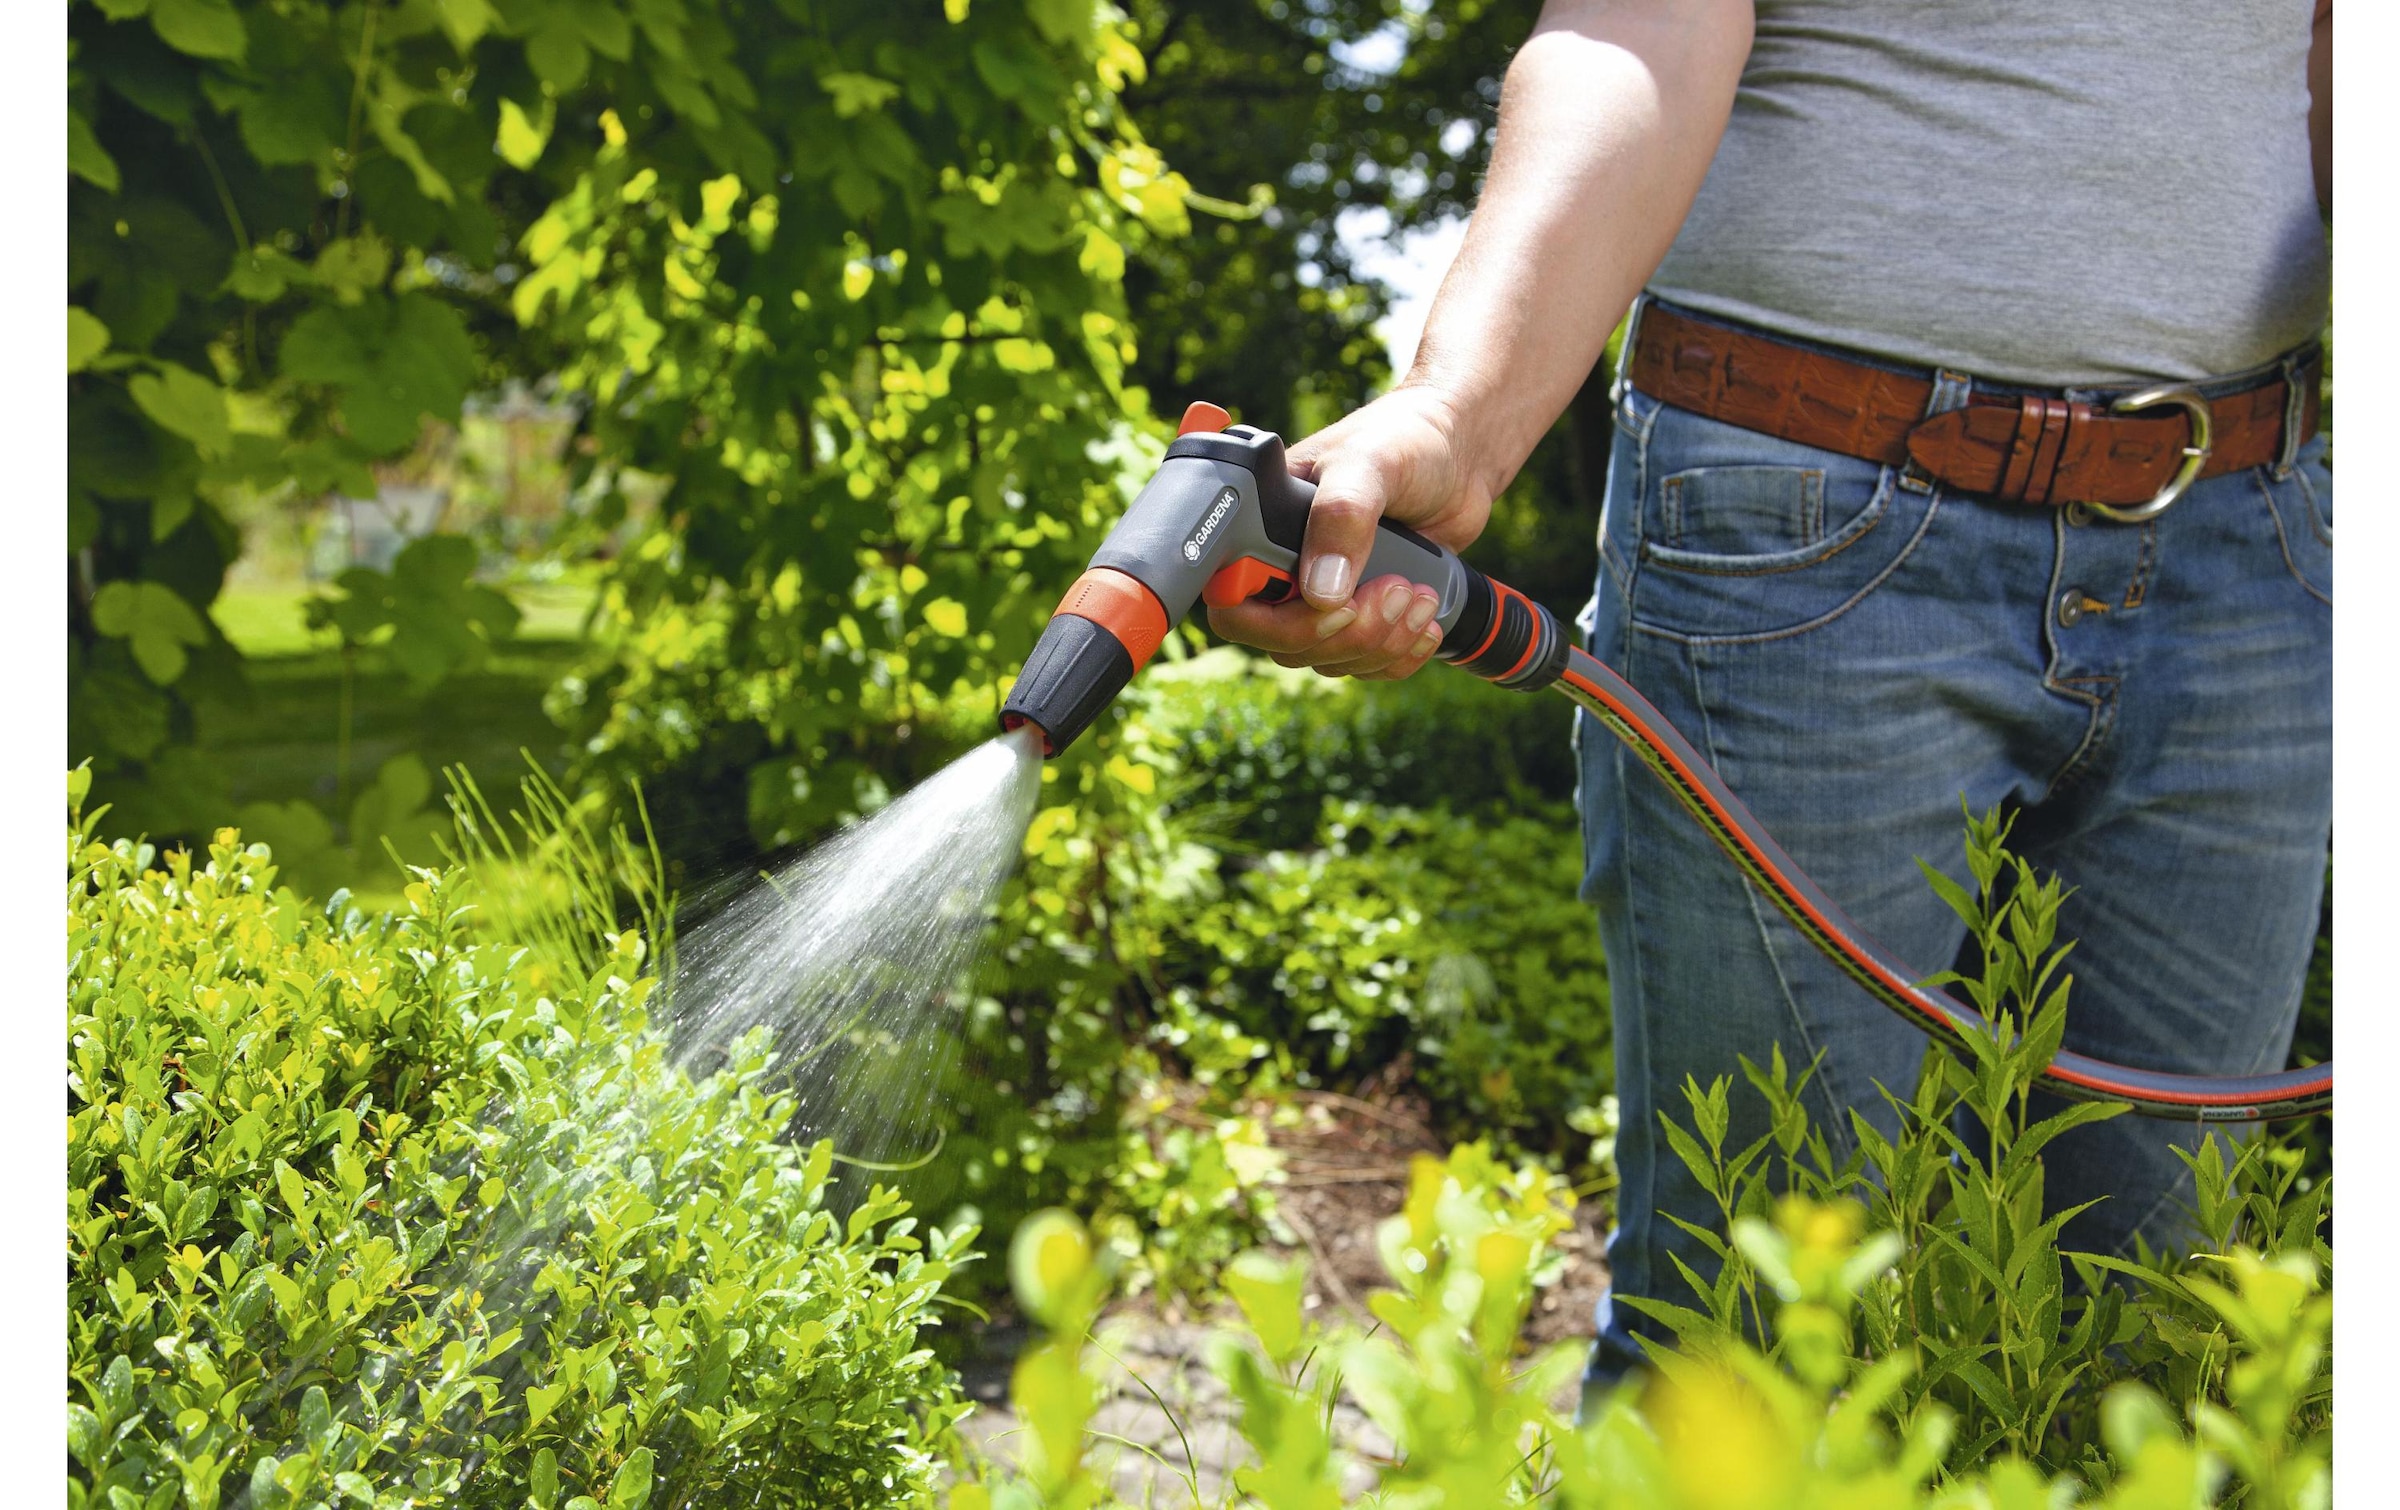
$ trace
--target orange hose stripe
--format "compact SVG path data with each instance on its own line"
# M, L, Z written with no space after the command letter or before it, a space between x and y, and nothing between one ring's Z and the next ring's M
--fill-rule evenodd
M1520 672L1533 658L1541 643L1541 615L1530 602L1514 589L1496 582L1493 585L1497 593L1503 593L1525 604L1530 624L1527 646L1517 662L1492 680L1504 681Z
M1858 952L1845 930L1835 926L1803 894L1771 883L1778 901L1805 914L1819 937L1836 948L1846 968L1884 988L1892 998L1907 1003L1945 1035L1956 1035L1959 1027L1922 996L1912 982L1900 978L1875 957ZM1705 805L1719 833L1733 839L1756 871L1771 880L1781 872L1691 768L1671 750L1644 739L1644 747L1675 773L1682 791ZM2159 1087L2134 1092L2114 1081L2067 1066L2052 1065L2044 1077L2114 1096L2156 1103L2208 1106L2244 1107L2262 1104L2259 1097L2247 1093L2190 1091ZM1572 658L1561 678L1638 730L1643 722L1630 709L1572 666ZM2323 1074L2303 1082L2274 1099L2279 1103L2330 1092L2332 1079L2329 1065Z

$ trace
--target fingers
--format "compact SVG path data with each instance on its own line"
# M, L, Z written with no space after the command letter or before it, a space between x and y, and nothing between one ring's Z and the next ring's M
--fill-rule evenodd
M1330 611L1349 599L1373 544L1376 525L1389 504L1384 469L1365 460L1355 450L1339 451L1315 466L1317 489L1306 527L1297 581L1308 604L1321 611Z
M1282 666L1315 668L1324 674L1397 679L1413 673L1439 646L1443 630L1434 617L1440 600L1434 590L1393 575L1374 579L1330 612L1320 612L1298 597L1278 605L1248 603L1210 610L1210 625L1220 636L1264 649Z
M1228 607L1209 608L1210 627L1220 637L1269 652L1279 658L1286 656L1302 657L1296 664L1310 663L1321 645L1338 637L1361 616L1357 607L1347 601L1329 613L1318 612L1297 596L1279 604L1248 602Z

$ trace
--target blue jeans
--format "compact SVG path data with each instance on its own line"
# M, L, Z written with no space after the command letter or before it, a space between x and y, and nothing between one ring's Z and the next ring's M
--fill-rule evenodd
M2075 888L2061 911L2061 936L2076 938L2066 1046L2119 1063L2178 1072L2255 1073L2284 1065L2319 917L2331 822L2331 482L2320 438L2293 461L2205 480L2149 524L2127 525L1957 495L1885 467L1715 422L1630 390L1620 399L1587 640L1706 754L1779 842L1867 932L1925 974L1953 964L1965 930L1917 871L1919 856L1964 883L1961 804L2019 808L2012 847ZM1851 1107L1892 1131L1879 1086L1911 1090L1925 1039L1832 967L1757 894L1653 777L1587 714L1577 726L1587 899L1596 902L1610 971L1620 1102L1618 1219L1591 1378L1603 1384L1644 1360L1634 1332L1662 1335L1614 1294L1695 1303L1668 1254L1713 1275L1708 1254L1658 1212L1713 1227L1718 1213L1660 1136L1660 1111L1690 1125L1681 1083L1733 1077L1736 1147L1765 1128L1736 1056L1824 1059L1807 1098L1814 1121L1845 1154ZM2129 1116L2080 1129L2050 1146L2046 1190L2053 1208L2105 1196L2066 1229L2065 1247L2111 1253L2179 1237L2191 1182L2171 1150L2197 1145L2196 1127Z

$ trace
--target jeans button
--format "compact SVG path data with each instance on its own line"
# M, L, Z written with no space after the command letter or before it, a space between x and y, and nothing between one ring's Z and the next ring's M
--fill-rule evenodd
M2084 613L2083 600L2085 595L2080 588L2071 588L2062 593L2057 603L2056 614L2059 626L2070 628L2079 622Z

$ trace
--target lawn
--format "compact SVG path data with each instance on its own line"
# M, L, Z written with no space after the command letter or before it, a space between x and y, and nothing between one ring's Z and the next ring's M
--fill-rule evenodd
M517 634L498 647L482 667L452 677L421 695L373 647L359 652L351 674L351 749L347 775L340 769L344 663L331 631L311 633L302 621L302 603L315 590L301 583L231 586L211 608L217 623L246 657L251 699L201 721L200 743L230 775L235 803L307 801L339 816L386 760L411 752L435 772L462 764L485 790L498 796L515 792L527 752L556 775L567 765L564 737L543 711L543 695L586 651L579 632L593 593L589 585L546 583L509 589L525 616ZM380 893L380 875L361 875L359 891Z

